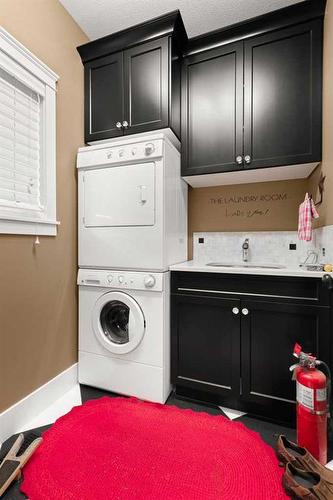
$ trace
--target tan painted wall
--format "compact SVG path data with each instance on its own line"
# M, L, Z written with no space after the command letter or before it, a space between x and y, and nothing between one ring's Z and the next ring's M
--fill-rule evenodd
M333 224L333 87L332 83L333 79L333 0L327 0L326 12L324 26L324 65L323 69L324 73L323 84L323 160L321 165L310 178L310 189L314 191L320 177L321 172L326 176L324 198L323 204L319 208L320 218L317 225L321 226Z
M76 190L75 158L77 147L83 144L83 70L75 47L88 39L57 0L0 0L0 24L59 75L57 99L57 216L61 223L57 237L42 237L39 248L34 248L34 237L0 235L0 412L8 407L74 363L77 357L77 325L76 266L77 261Z
M307 180L299 180L272 182L190 189L189 194L189 257L192 258L192 232L217 231L261 231L296 230L297 223L298 206L304 198L304 194L307 188Z

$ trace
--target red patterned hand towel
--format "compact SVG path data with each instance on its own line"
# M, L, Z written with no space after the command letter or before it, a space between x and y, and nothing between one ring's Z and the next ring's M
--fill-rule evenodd
M299 216L298 235L299 239L305 241L312 241L312 219L315 218L315 219L319 217L319 215L315 207L312 197L309 197L308 193L306 193L304 201L299 207Z

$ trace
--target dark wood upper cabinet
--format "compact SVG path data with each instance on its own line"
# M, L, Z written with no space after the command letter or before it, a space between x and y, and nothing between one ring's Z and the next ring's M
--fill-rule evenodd
M182 71L182 176L189 176L247 170L268 167L312 164L313 169L322 157L322 66L323 20L326 0L304 2L243 23L189 40ZM306 178L310 170L305 170Z
M182 95L182 152L183 174L188 175L201 174L208 170L212 173L235 169L239 168L237 157L242 159L243 145L243 43L239 42L193 56L184 61L182 75L183 90Z
M78 48L85 69L85 138L86 142L111 138L122 135L148 131L169 127L180 137L180 73L183 48L187 42L187 35L179 11L175 11L158 18L86 44Z
M85 69L85 138L86 142L170 127L182 141L182 175L199 186L201 181L192 176L249 170L246 178L251 182L251 169L291 166L281 177L281 170L276 174L280 178L293 178L291 165L305 165L303 177L307 176L322 158L322 62L323 22L326 0L307 0L285 8L188 40L180 13L176 11L78 47ZM214 176L215 183L223 180L218 176ZM256 176L268 175L268 170Z
M125 128L125 134L129 133L133 133L167 127L169 122L168 97L168 78L169 62L168 58L169 48L168 38L162 38L162 39L132 48L124 52L125 98L125 116L128 123L128 129Z
M85 109L90 111L85 113L85 131L87 140L103 139L122 135L122 127L118 125L124 120L123 77L123 54L120 52L87 63L85 67Z
M322 81L322 21L316 20L245 41L244 78L244 154L246 168L254 168L270 166L300 164L321 161Z

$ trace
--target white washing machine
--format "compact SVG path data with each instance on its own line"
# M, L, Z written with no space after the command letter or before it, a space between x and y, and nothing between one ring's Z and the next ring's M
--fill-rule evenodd
M108 143L85 147L79 149L77 161L78 173L78 184L79 268L86 268L167 271L170 265L187 259L187 184L180 178L180 163L179 142L170 130L114 139Z
M169 272L161 273L152 273L112 270L80 269L78 274L79 296L79 382L121 394L132 396L155 402L164 403L171 391L170 380L169 289Z

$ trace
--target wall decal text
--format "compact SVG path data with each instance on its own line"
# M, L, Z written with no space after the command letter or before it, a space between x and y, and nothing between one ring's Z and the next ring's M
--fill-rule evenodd
M210 198L210 203L213 204L224 205L246 203L267 202L284 201L288 199L287 193L275 193L269 194L265 194L255 195L236 196L222 197L216 197Z

